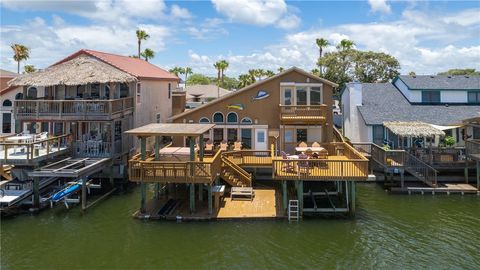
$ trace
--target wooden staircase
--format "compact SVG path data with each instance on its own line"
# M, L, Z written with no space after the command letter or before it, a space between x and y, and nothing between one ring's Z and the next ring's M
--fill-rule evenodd
M415 177L431 187L437 187L437 171L432 167L416 157L412 155L405 151L405 170Z
M12 166L8 165L0 165L0 180L2 180L2 178L9 181L13 179L12 178L11 172Z
M220 177L229 184L233 187L252 187L252 176L242 168L231 160L231 159L226 156L222 156L221 160L222 162L221 172Z

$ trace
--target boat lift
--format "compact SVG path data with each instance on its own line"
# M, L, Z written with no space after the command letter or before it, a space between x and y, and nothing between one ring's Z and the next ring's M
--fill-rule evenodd
M80 197L75 198L71 198L71 195L77 194L81 189L83 180L78 181L68 182L66 187L46 198L42 198L43 201L50 201L50 208L53 208L54 204L62 201L67 209L69 209L69 204L75 203L76 204L80 203ZM92 181L94 180L88 180L86 184L87 188L87 193L90 194L90 189L100 189L102 184L93 184Z

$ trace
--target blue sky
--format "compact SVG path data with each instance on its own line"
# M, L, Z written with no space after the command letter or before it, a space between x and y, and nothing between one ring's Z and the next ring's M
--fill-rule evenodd
M326 51L335 51L334 45L344 38L354 40L358 49L380 51L394 55L400 61L403 73L414 71L418 74L431 74L451 68L480 68L480 1L385 1L381 0L359 1L313 1L253 0L249 1L227 0L197 1L128 0L89 0L85 1L1 0L0 60L2 69L16 70L9 44L20 43L31 48L31 57L25 62L43 68L80 49L85 48L127 55L136 54L135 30L139 27L146 30L152 37L143 44L157 53L153 63L165 68L176 66L191 66L195 72L211 75L217 74L212 64L220 59L226 59L231 63L227 73L235 76L252 68L261 68L275 70L279 67L297 66L309 70L314 67L318 52L315 43L316 37L324 37L333 44Z

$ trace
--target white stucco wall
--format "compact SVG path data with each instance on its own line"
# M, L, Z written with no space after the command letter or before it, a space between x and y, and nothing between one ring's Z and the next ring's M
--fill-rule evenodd
M14 104L15 97L17 93L22 93L23 90L21 86L11 91L0 96L0 135L6 135L15 133L15 118L13 113L14 109L13 102ZM3 113L11 113L11 124L12 122L11 129L12 133L3 133ZM12 106L10 107L3 107L3 102L8 99L12 102ZM37 91L37 95L39 94Z
M371 133L371 127L366 126L365 122L358 109L359 106L362 106L362 83L348 83L342 97L342 102L344 122L344 135L348 138L353 142L364 142L371 141L371 134L369 136L369 132Z
M460 91L456 90L458 91L441 91L441 102L444 103L467 103L468 101L468 92L466 91Z

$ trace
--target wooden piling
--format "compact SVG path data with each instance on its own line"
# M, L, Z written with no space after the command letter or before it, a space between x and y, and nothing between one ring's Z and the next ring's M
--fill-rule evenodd
M286 180L283 180L282 183L282 196L283 210L285 211L287 209L288 205L287 187L287 184Z
M212 184L208 184L208 214L211 215L213 214L212 195Z

